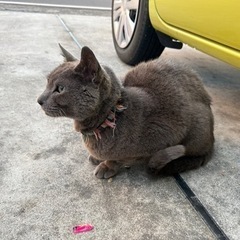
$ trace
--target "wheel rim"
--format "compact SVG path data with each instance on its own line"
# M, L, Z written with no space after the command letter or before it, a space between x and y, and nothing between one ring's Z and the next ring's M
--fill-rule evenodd
M120 48L126 48L129 44L131 41L136 27L137 21L139 2L139 0L114 0L113 3L113 16L112 14L113 22L113 31L115 39L117 43Z

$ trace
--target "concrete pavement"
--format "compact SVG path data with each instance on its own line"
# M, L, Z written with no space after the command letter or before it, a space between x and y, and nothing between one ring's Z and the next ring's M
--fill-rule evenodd
M37 5L37 4L44 5L64 6L77 7L87 7L102 8L106 8L110 9L111 7L111 0L100 0L102 1L96 0L80 0L82 1L76 0L12 0L8 1L0 0L0 2L10 3L12 2L15 4L22 4L26 5L30 4Z
M110 66L119 76L124 75L129 67L122 63L117 57L112 44L110 18L106 16L77 15L51 14L11 11L0 11L0 44L1 48L0 71L0 106L1 112L0 145L1 149L0 166L0 239L6 240L13 239L51 239L122 240L129 239L134 240L197 239L217 239L207 224L189 202L172 177L153 179L147 175L144 169L134 167L116 176L112 182L96 179L93 175L93 166L87 162L87 151L83 148L79 134L73 131L71 119L53 119L45 116L36 102L36 98L43 90L46 84L45 75L63 61L58 48L58 42L77 55L80 51L78 46L88 45L94 51L101 62ZM162 57L189 64L201 75L213 100L213 109L215 117L215 125L216 149L212 160L206 167L185 173L181 175L197 196L229 239L238 240L240 235L239 179L240 161L240 114L239 110L240 94L240 71L234 68L195 50L185 46L183 50L166 50ZM94 231L81 235L73 235L72 229L75 225L89 223L95 226ZM0 10L5 7L0 5Z

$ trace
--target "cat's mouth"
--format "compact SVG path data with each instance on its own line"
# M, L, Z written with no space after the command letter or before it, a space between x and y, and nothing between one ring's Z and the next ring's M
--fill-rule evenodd
M66 117L66 114L63 109L59 108L52 107L50 108L44 108L42 105L42 108L46 115L52 117Z

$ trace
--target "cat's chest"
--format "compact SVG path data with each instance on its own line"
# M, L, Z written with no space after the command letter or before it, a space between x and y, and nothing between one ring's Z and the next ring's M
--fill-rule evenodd
M83 137L84 143L87 149L92 156L100 160L108 160L114 158L117 152L117 140L114 135L110 135L110 136L105 133L100 133L97 135L93 134L93 135Z
M132 156L131 152L136 152L138 147L133 139L127 137L125 133L118 129L110 129L108 128L99 134L98 136L94 134L90 136L84 136L83 139L86 147L90 154L96 158L100 160L116 160L120 158Z

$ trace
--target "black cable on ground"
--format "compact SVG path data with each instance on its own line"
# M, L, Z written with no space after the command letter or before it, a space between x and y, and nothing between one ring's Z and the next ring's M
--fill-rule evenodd
M216 222L211 215L203 205L198 198L190 188L184 180L179 174L175 174L174 177L178 185L181 189L187 198L195 209L201 216L207 225L216 237L219 240L230 240L221 228Z

